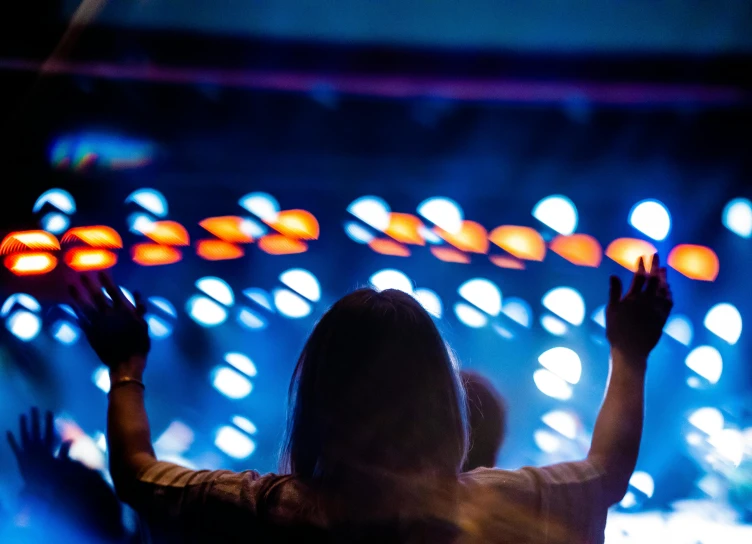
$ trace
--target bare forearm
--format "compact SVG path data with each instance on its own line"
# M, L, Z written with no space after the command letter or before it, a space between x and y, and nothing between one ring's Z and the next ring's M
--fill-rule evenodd
M154 452L151 443L151 434L144 402L144 392L142 388L131 383L111 390L109 398L107 432L111 474L117 488L124 491L135 479L143 468L155 459ZM111 380L113 384L124 378L142 380L144 362L137 360L122 364L111 371Z
M595 425L589 457L601 465L607 474L607 500L612 504L618 502L627 490L629 479L635 467L638 457L643 426L646 359L634 359L613 348L611 370L606 395Z

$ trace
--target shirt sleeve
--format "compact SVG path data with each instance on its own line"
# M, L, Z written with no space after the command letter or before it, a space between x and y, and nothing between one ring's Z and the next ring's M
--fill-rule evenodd
M228 471L195 471L175 464L157 461L140 474L137 480L128 490L124 498L145 520L156 540L171 542L191 542L202 541L209 537L217 541L232 540L234 535L243 534L247 537L252 535L256 520L257 506L271 475L263 476L254 471L236 473Z
M533 478L540 490L540 511L546 543L568 542L579 542L585 544L603 544L608 507L603 496L603 482L605 471L590 460L577 462L563 463L540 468L525 468L521 470Z

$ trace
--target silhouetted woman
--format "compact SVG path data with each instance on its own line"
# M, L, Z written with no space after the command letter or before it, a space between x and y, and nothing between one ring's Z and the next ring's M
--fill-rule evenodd
M181 542L571 542L602 543L607 508L623 497L636 461L642 429L643 395L647 356L658 341L671 307L671 295L656 256L649 274L641 263L629 292L622 298L620 280L612 278L606 332L613 348L609 389L595 426L590 453L585 461L514 471L483 469L461 474L467 439L462 388L446 347L432 319L412 297L399 291L358 290L337 302L320 320L304 347L292 378L288 435L283 458L284 475L221 471L192 471L154 458L141 380L150 346L142 303L132 306L106 277L100 278L112 301L84 277L88 303L73 289L86 337L111 373L108 418L108 447L112 477L120 497L144 515L165 539Z

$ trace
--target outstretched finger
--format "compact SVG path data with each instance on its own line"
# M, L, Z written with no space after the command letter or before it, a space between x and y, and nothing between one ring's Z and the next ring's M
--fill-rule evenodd
M125 298L121 290L117 287L109 276L104 273L99 273L99 281L112 301L114 307L121 307L125 305Z
M147 309L142 296L137 290L134 295L136 314L140 317L144 317L146 313Z
M621 300L622 296L622 283L619 277L615 276L611 276L609 284L609 304L616 304Z
M15 437L11 431L7 431L6 434L7 440L12 451L14 455L19 462L22 457L22 451Z
M45 415L45 421L44 442L46 451L52 451L54 444L54 438L55 434L54 429L54 422L53 415L51 411L47 411Z
M642 290L647 278L646 273L643 256L642 258L641 256L638 262L638 267L629 290L627 296L639 294Z
M24 449L28 448L30 442L28 424L26 415L22 414L19 418L19 430L21 445Z
M38 442L41 440L40 417L38 408L32 406L31 411L31 437L34 442Z
M70 450L72 445L72 441L68 440L63 442L60 447L57 457L62 460L68 460L69 458Z
M652 295L656 295L661 285L660 264L657 252L652 259L650 272L648 277L646 289L646 293Z
M81 280L82 284L86 290L91 300L98 310L102 311L106 309L108 305L107 300L101 288L97 287L86 275L82 275Z

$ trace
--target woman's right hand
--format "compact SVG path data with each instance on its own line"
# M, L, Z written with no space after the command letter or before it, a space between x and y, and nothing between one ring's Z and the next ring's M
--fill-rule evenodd
M666 268L660 268L658 253L652 257L650 272L646 272L643 258L639 259L638 269L633 278L632 284L628 292L622 298L622 284L618 277L611 276L609 300L606 310L606 334L612 348L631 358L646 359L649 354L659 341L673 305L671 291L667 281Z
M81 283L88 296L87 302L77 287L71 285L70 290L81 327L85 334L89 343L103 363L113 371L135 360L144 361L150 349L148 326L144 318L146 309L138 293L134 293L135 305L131 303L105 274L100 273L99 280L101 287L94 284L87 276L81 276ZM108 295L103 294L102 286Z

